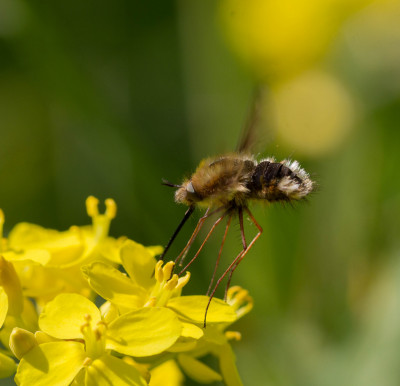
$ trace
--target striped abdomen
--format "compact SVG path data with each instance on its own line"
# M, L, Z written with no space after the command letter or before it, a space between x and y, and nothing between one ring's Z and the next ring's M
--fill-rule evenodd
M300 169L297 162L282 161L281 163L265 160L257 165L252 175L251 180L248 186L251 198L264 199L270 201L282 201L297 200L302 198L312 191L312 183L308 176L303 169Z

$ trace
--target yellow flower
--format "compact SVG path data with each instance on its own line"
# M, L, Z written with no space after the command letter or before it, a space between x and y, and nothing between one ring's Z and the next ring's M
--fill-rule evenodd
M121 272L107 264L100 262L95 262L82 268L84 274L93 290L105 299L116 305L121 313L142 307L166 307L173 310L182 321L203 327L205 310L209 299L207 296L180 296L182 289L187 283L190 277L189 271L184 277L178 278L177 274L172 274L174 263L170 261L164 265L162 261L156 261L154 252L128 239L121 249L121 258L122 264L127 274ZM221 300L213 299L209 308L207 319L207 324L222 323L231 323L236 320L236 314L230 306Z
M180 336L182 326L173 312L164 308L144 308L127 313L119 317L109 324L103 320L100 310L88 299L76 294L61 294L47 304L39 319L39 325L42 331L54 339L34 346L22 356L15 379L18 385L40 385L69 384L74 381L78 385L99 385L106 384L129 385L146 385L147 383L136 368L125 361L112 355L112 350L122 354L138 357L145 357L158 354L169 348ZM18 342L14 342L14 347L18 346Z
M96 262L82 269L91 286L99 295L117 307L122 314L133 309L160 308L173 310L183 325L181 335L174 345L167 349L169 353L173 354L187 375L200 382L208 383L222 380L229 385L240 385L241 381L237 371L229 339L233 337L237 338L239 334L231 333L225 334L225 329L231 324L250 310L252 306L252 301L247 292L238 287L232 287L228 292L228 304L219 299L213 299L208 312L207 321L207 328L203 328L205 312L209 298L205 296L181 296L182 289L189 280L189 273L180 278L173 273L174 263L170 262L165 264L161 261L156 262L153 253L141 245L128 240L121 249L121 260L127 274L122 273L106 264ZM197 359L208 354L215 355L219 359L221 373L216 372Z
M34 298L42 306L61 292L76 292L90 298L91 292L80 271L80 266L96 260L110 262L116 265L119 261L119 249L121 241L108 236L110 223L116 214L116 203L110 199L105 200L106 208L105 214L100 214L98 210L98 200L90 195L86 201L87 212L92 219L92 225L80 227L74 226L68 230L61 232L50 229L46 229L38 225L26 223L17 224L10 233L8 240L8 247L4 255L7 260L13 261L21 280L25 295Z

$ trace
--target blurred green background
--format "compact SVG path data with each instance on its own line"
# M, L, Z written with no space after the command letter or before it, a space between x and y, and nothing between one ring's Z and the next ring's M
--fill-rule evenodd
M256 82L267 87L257 155L297 158L318 183L319 189L307 202L292 207L255 205L253 212L265 232L235 274L232 282L248 289L255 300L254 310L235 325L243 340L233 344L244 385L380 385L400 385L400 172L400 6L398 1L286 0L157 1L147 2L117 0L112 2L74 1L0 0L0 204L6 215L6 232L19 222L27 221L58 229L89 223L83 203L87 195L116 199L119 212L110 229L113 236L125 235L145 245L165 244L186 210L173 203L173 190L160 185L162 177L176 183L191 173L202 158L233 150L240 135ZM192 279L184 293L206 293L221 235L218 231L191 269ZM234 224L222 260L227 266L241 247L239 227ZM168 257L174 258L196 224L194 218L178 238ZM247 238L256 233L249 221L246 225Z

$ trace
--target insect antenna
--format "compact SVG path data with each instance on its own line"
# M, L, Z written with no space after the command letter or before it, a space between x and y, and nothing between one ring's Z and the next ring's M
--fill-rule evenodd
M165 247L163 252L159 259L159 260L163 260L165 256L171 245L186 222L194 211L195 207L194 205L193 205L189 207L174 233L173 234Z
M169 180L162 179L162 185L170 187L179 188L183 187L182 186L177 184L174 184L168 181Z

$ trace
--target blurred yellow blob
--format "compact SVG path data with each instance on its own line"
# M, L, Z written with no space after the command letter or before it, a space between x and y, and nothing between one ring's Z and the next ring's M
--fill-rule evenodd
M220 13L222 20L222 25L234 49L256 74L260 79L267 80L271 78L275 80L285 79L311 66L326 53L344 21L372 0L223 0L221 4Z
M354 118L354 108L352 99L343 86L332 76L322 71L312 71L304 74L272 90L269 96L269 102L266 108L266 113L271 121L280 143L284 144L290 149L311 156L321 155L329 152L336 148L347 136L351 129Z
M396 0L386 0L374 4L363 11L347 25L346 32L346 43L352 54L353 63L359 68L367 73L369 77L368 81L369 85L375 86L375 93L374 97L381 101L387 94L392 95L396 95L400 87L400 1Z

